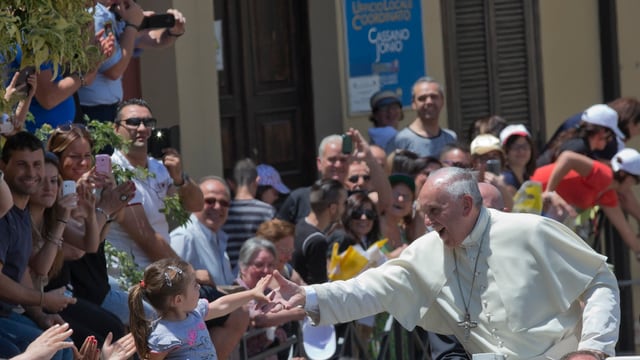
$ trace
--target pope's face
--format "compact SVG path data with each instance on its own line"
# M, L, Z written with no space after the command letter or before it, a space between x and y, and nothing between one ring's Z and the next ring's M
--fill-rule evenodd
M440 179L433 179L429 177L420 194L420 204L425 215L425 225L434 229L440 236L445 245L451 248L459 246L470 232L474 224L474 219L470 219L470 215L473 202L471 197L467 195L455 197L449 194L446 183Z

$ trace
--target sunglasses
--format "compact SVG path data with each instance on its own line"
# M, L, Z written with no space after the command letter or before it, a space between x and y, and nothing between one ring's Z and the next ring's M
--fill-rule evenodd
M142 122L146 128L155 129L155 128L157 124L157 120L154 118L146 118L132 117L134 118L130 118L119 121L127 126L133 128L138 128Z
M348 179L347 180L352 183L357 183L360 178L362 178L364 182L366 182L370 181L370 175L355 175L348 177Z
M361 209L355 209L351 214L351 219L358 220L356 219L361 219L362 215L364 215L365 216L367 220L372 220L376 218L376 212L373 210L369 209L365 209L359 208Z
M205 199L205 204L206 204L214 208L217 202L221 207L227 208L230 206L230 202L223 199L218 199L213 198L209 199Z

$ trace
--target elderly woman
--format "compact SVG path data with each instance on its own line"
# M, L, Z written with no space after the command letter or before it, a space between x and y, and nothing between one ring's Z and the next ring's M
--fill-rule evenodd
M288 279L293 281L301 286L304 282L299 274L295 271L290 263L294 249L294 243L295 225L286 221L278 219L274 219L261 223L255 236L263 238L272 242L276 249L276 263L275 268Z
M240 271L236 283L248 289L253 288L261 278L273 272L276 267L276 263L277 255L276 248L272 242L258 237L254 237L247 240L243 245L240 250L238 262ZM255 310L255 306L249 305L250 311L251 326L255 328L273 328L247 340L247 346L248 356L252 356L287 339L287 333L288 323L295 320L302 320L305 316L304 310L300 308L296 308L288 310L284 310L277 313L262 313ZM278 359L275 355L266 359ZM270 335L275 332L275 336Z

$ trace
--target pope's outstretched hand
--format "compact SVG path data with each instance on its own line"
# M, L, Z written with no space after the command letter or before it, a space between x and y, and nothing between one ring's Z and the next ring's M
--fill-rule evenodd
M284 309L290 309L299 306L304 306L306 299L305 290L293 282L286 279L276 270L273 274L273 280L274 278L279 286L269 294L269 298L271 299L270 308L268 309L263 308L263 311L277 312Z

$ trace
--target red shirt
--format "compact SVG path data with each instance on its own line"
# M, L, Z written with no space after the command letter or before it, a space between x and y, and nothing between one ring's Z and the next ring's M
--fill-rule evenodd
M613 207L618 205L618 199L615 190L607 189L613 181L613 170L608 166L598 161L594 161L593 166L590 172L586 177L582 177L576 172L572 170L562 179L555 190L567 203L581 210L582 210L598 205L609 207ZM530 179L542 183L543 190L547 188L548 181L556 164L550 164L538 168Z

